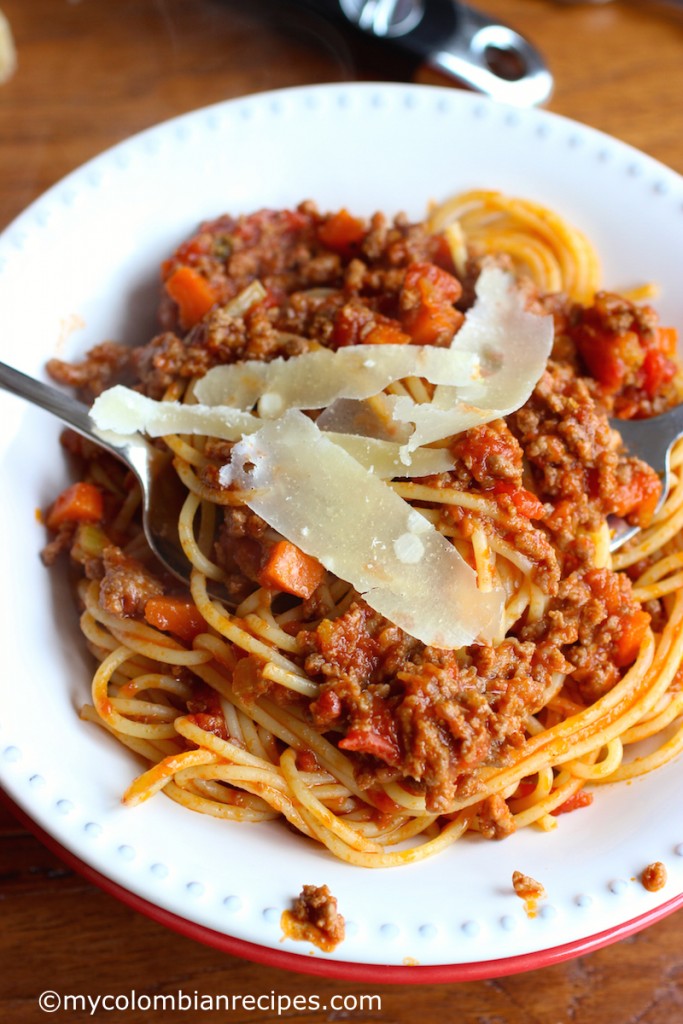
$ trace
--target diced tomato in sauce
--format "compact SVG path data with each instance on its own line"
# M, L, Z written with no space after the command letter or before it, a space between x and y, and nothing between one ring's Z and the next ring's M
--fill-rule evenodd
M494 494L502 494L509 495L515 507L520 514L530 519L544 519L547 514L546 508L539 498L526 488L518 487L508 481L500 481L488 490Z
M433 263L412 263L407 269L400 297L401 317L403 326L415 344L425 345L434 344L449 344L464 315L453 306L463 293L460 282L451 274Z
M368 723L363 722L350 728L346 735L338 744L341 749L372 755L391 765L399 765L401 761L401 753L396 734L395 725L389 710L383 702L378 699L374 703L371 719Z
M557 816L566 813L570 813L581 808L586 807L591 805L593 801L593 794L582 789L580 789L550 813L554 816Z

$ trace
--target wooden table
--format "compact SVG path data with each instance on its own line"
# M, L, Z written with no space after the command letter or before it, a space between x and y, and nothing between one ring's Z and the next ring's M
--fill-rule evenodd
M683 965L679 913L621 943L561 965L493 981L408 989L339 982L289 974L230 957L177 935L127 908L65 867L6 811L0 811L1 860L0 1018L14 1024L43 1020L36 998L43 989L99 994L138 990L318 995L323 1003L333 994L381 994L381 1011L289 1012L287 1019L497 1024L673 1024L683 1018ZM0 228L49 185L100 150L158 121L202 105L256 91L299 84L392 76L395 68L370 64L339 31L302 15L282 13L285 3L219 0L1 0L18 48L18 70L0 89ZM545 0L487 0L483 7L533 39L551 64L557 87L548 108L609 132L683 172L683 21L672 9L649 2L570 6ZM99 1013L97 1018L121 1021L201 1020L274 1021L273 1012L255 1009L228 1014ZM73 1022L90 1019L89 1010L53 1016Z

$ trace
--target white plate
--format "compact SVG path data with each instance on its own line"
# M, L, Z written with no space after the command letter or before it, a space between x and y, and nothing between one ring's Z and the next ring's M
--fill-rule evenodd
M673 812L683 794L683 763L673 764L638 782L602 790L590 808L561 818L553 835L526 830L500 843L468 838L438 858L414 866L377 872L349 867L279 825L233 825L187 811L160 796L137 809L123 809L119 797L139 767L125 750L75 714L88 692L90 669L67 590L58 572L47 573L37 556L45 537L35 514L68 478L54 420L2 394L3 450L1 464L4 536L1 553L3 665L0 722L0 776L9 795L51 839L148 911L197 937L272 963L357 979L370 969L375 980L421 980L487 976L539 965L612 941L673 909L683 897L683 820ZM231 101L164 123L111 149L62 181L21 215L0 238L0 332L3 359L37 376L50 355L74 356L106 338L142 343L152 335L159 262L204 218L314 198L322 208L424 214L427 202L469 187L493 188L534 198L559 210L594 239L602 258L606 287L653 280L660 284L662 321L683 326L683 180L671 171L611 138L546 112L505 108L471 94L428 87L356 84L294 89ZM329 884L348 923L346 940L330 956L281 937L279 914L304 883ZM536 919L529 919L510 886L514 868L542 881L549 895ZM668 866L668 885L657 894L648 893L637 880L642 868L658 858Z

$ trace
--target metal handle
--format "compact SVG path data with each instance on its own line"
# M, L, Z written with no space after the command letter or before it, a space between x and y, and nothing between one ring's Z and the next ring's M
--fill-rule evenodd
M550 97L553 85L552 77L541 55L530 42L510 27L457 0L336 0L338 8L347 21L365 34L398 46L434 69L500 101L519 106L529 106L542 103ZM316 5L330 11L330 0Z
M99 443L94 433L94 426L87 406L68 395L5 364L0 362L0 386L7 391L54 415L80 433Z
M56 388L39 381L0 361L0 387L13 394L50 413L85 437L123 460L137 472L137 461L134 457L134 440L137 447L143 439L136 437L126 439L125 443L117 442L105 432L98 431L92 419L88 406Z
M454 76L470 87L486 94L499 101L518 106L531 106L543 103L549 99L553 88L553 79L541 55L529 41L508 26L492 22L487 16L464 4L457 4L460 15L456 32L427 57L427 63L436 70Z

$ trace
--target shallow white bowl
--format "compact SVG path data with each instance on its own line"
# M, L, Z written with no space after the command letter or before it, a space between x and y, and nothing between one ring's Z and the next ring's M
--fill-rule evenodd
M0 779L11 799L62 855L132 904L199 939L268 963L350 978L410 982L484 977L541 966L615 940L672 911L683 899L683 821L672 811L683 793L683 764L675 763L635 783L600 790L591 808L563 817L552 835L528 830L497 844L469 837L440 857L411 867L377 872L349 867L279 825L234 825L191 813L161 796L136 809L123 809L119 797L140 767L127 752L94 726L79 721L76 708L87 698L91 670L66 586L58 572L47 573L38 557L45 535L35 515L67 480L57 422L0 394L4 542L0 550L3 662L0 709ZM50 355L74 356L106 338L141 344L153 333L160 261L205 218L315 199L322 208L423 215L428 203L469 187L494 188L549 204L589 234L602 257L604 286L617 288L655 280L661 287L662 322L683 325L683 179L615 139L544 111L509 109L464 92L417 86L354 84L284 90L220 104L152 128L94 159L37 200L0 238L0 333L3 359L39 377ZM304 883L329 884L348 923L346 940L330 955L282 938L279 916ZM548 894L536 919L528 918L510 883L515 868L541 880ZM666 863L669 878L663 891L649 894L636 879L654 859Z

